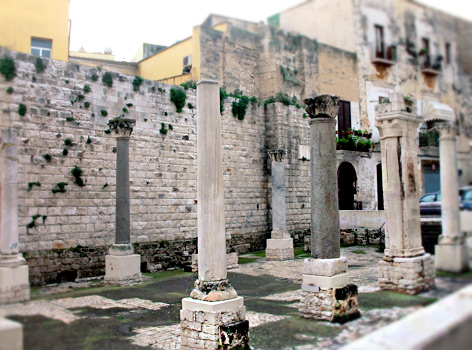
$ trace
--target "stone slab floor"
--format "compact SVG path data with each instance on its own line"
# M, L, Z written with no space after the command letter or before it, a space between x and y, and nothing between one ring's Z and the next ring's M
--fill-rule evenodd
M181 299L189 295L196 275L180 270L148 274L144 284L128 287L104 287L101 281L71 283L33 289L31 302L0 307L0 315L24 324L25 350L104 349L180 349L179 338L179 313ZM344 325L337 325L298 318L297 312L302 274L303 258L309 256L300 249L296 249L296 260L280 262L265 262L264 252L258 252L240 257L240 267L229 272L229 278L240 295L244 296L251 328L250 332L252 348L262 350L291 349L305 350L322 349L336 349L378 328L388 324L472 282L472 273L456 276L440 275L436 280L438 289L418 296L408 296L380 291L377 286L377 262L383 257L374 247L351 247L342 249L342 255L348 258L351 281L359 286L359 303L362 315L360 319Z

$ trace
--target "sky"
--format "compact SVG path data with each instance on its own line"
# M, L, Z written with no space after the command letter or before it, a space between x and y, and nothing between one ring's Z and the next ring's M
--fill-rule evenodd
M71 20L71 40L70 47L71 51L78 51L81 46L88 52L103 52L106 47L112 48L116 60L131 60L142 42L168 46L173 44L192 35L193 26L201 24L209 14L219 14L256 22L266 21L267 17L303 2L303 0L237 0L233 1L215 0L71 0L69 16ZM420 2L472 21L472 0L421 0Z

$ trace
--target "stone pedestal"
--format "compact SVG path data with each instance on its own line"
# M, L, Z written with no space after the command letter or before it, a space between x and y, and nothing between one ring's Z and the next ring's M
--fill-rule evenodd
M143 280L140 270L141 260L139 254L134 254L133 248L130 242L130 207L129 174L129 140L135 124L135 119L116 118L109 121L110 130L114 131L117 141L116 191L116 209L115 244L110 247L109 252L105 259L106 266L105 277L104 279L106 284L117 285L127 285L139 283Z
M18 175L17 168L18 164L17 145L17 133L16 129L9 129L1 131L0 167L0 212L0 304L19 302L29 300L30 296L30 290L28 272L28 267L25 263L25 260L19 251L18 218Z
M435 127L440 131L440 160L441 200L442 234L439 238L439 243L435 248L435 264L437 270L457 273L469 270L469 259L468 250L465 233L461 231L460 222L459 199L458 195L459 189L458 183L456 135L456 131L452 122L436 122Z
M197 85L197 188L198 210L197 214L198 234L198 277L189 298L182 299L181 322L181 342L183 350L206 349L249 349L249 325L245 318L245 310L243 298L239 297L227 277L226 245L225 228L223 172L219 102L219 88L217 82L209 81L201 81Z
M302 297L299 311L301 317L336 322L345 322L360 316L357 299L357 286L349 283L349 277L347 273L348 264L346 259L340 257L340 241L336 159L335 130L335 123L338 112L338 97L323 95L315 98L305 100L310 118L311 150L311 250L312 258L305 259L302 289Z
M304 260L304 270L302 286L302 297L299 311L302 317L343 323L359 317L357 297L358 293L357 286L349 283L349 276L347 272L348 264L346 258L324 259L317 259L309 258Z
M421 120L415 113L416 107L408 109L401 94L393 94L389 96L390 103L379 104L376 108L376 125L380 132L381 140L382 174L383 181L386 224L386 232L384 258L379 264L380 273L379 284L381 288L407 294L415 294L434 287L434 274L431 273L432 259L430 255L426 254L422 245L419 206L419 177L417 165L417 129Z
M293 239L290 236L286 227L286 205L285 182L285 166L284 159L286 152L284 149L270 150L268 153L271 159L272 194L272 228L271 239L267 240L266 255L266 259L278 261L294 259Z
M23 326L19 323L4 318L0 318L0 350L23 350Z
M182 329L181 340L181 350L214 349L234 349L249 350L249 323L246 319L246 310L241 296L234 299L216 302L207 302L190 298L186 298L182 300L182 308L180 315Z

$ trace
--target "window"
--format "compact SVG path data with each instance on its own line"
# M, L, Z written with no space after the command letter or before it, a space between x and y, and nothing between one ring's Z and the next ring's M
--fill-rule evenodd
M451 45L450 43L446 43L445 48L445 62L446 64L450 64L451 62Z
M435 200L435 194L429 194L431 195L427 195L423 197L422 197L420 201L423 202L434 202Z
M384 31L383 26L377 25L375 25L375 30L376 50L376 58L385 58L385 50L384 35Z
M44 39L40 39L32 38L31 41L31 55L42 57L49 58L51 57L52 45L52 40Z
M348 131L351 127L351 117L350 102L341 100L339 103L338 125L338 131L339 135L342 131Z
M422 38L422 48L419 54L425 57L424 62L424 68L429 68L431 63L430 60L430 42L428 38Z

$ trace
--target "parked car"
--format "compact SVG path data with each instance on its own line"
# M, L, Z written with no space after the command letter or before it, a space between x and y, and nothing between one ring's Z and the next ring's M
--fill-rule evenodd
M436 192L434 193L429 193L420 198L420 216L441 216L441 192ZM467 186L459 189L460 210L467 210L472 211L472 186Z
M467 186L459 189L459 192L461 204L461 210L467 210L472 211L472 186Z
M425 195L420 198L420 216L440 216L441 214L441 196L440 192L436 192L434 193L429 193Z

